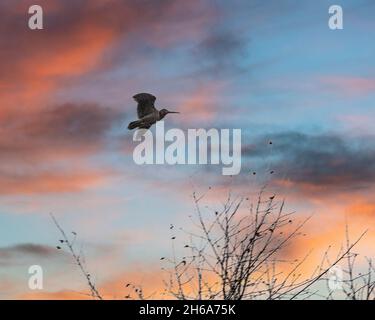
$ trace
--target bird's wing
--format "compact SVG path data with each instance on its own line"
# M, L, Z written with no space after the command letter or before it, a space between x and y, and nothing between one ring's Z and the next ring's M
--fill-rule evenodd
M155 110L154 104L156 100L156 97L150 94L146 93L139 93L132 97L138 103L137 110L138 117L139 119L143 118L148 115L155 112L156 108Z

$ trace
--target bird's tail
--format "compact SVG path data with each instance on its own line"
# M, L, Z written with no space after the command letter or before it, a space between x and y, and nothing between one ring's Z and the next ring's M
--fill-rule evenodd
M142 121L140 120L135 120L137 121L133 121L129 123L128 128L130 130L134 129L142 125Z

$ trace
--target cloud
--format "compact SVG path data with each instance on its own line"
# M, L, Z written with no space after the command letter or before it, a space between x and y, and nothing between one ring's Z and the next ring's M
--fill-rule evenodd
M107 136L117 121L122 121L123 114L113 109L90 103L82 104L69 103L55 106L21 117L17 117L10 122L2 123L2 134L0 138L0 194L30 193L39 192L63 192L80 190L84 187L96 184L111 173L110 169L97 168L89 163L90 158L102 153L106 150L109 138Z
M44 257L55 256L57 252L56 249L48 246L40 245L29 243L21 243L23 244L18 244L13 246L0 248L0 256L4 257L5 256L10 256L20 254L30 255L40 257Z
M34 2L30 0L23 0L15 4L11 1L1 1L0 8L2 26L0 33L0 91L2 97L2 108L0 117L6 117L10 114L43 107L41 103L49 97L53 92L83 76L99 71L104 72L122 64L130 66L141 65L151 49L164 50L180 44L184 44L189 39L195 38L212 20L213 15L208 4L203 1L193 3L185 1L146 1L88 0L72 1L42 0L37 3L42 6L44 14L44 29L36 31L27 27L28 9Z
M352 204L348 206L347 211L350 215L358 217L364 217L369 220L374 221L375 219L375 203L372 202L368 200L355 201L355 199Z
M80 1L74 2L42 1L38 3L44 8L44 16L45 30L33 31L27 27L27 11L32 1L21 1L16 6L10 2L2 2L1 6L2 18L0 53L0 93L5 96L5 103L2 107L2 112L24 112L28 110L42 107L40 103L51 91L55 90L61 80L67 77L72 78L90 71L99 65L103 54L107 47L110 46L120 28L119 19L115 19L110 23L108 15L108 8L98 6L97 2Z
M45 194L56 193L77 192L87 188L96 186L103 182L106 177L110 176L112 172L103 170L102 171L98 171L87 169L81 169L77 168L66 172L62 171L58 172L54 172L41 169L39 170L25 170L22 174L11 172L0 172L0 195L32 194L41 193Z
M15 295L15 299L26 300L91 300L93 299L90 295L89 293L81 292L79 292L72 290L48 291L48 292L44 290L43 292L24 293L19 295Z
M150 71L144 62L149 58L149 52L165 52L206 33L206 27L213 24L216 13L204 0L193 3L184 1L147 1L87 0L73 1L41 0L38 4L42 6L44 14L44 29L35 31L27 28L28 8L35 3L30 0L22 0L15 4L11 1L1 1L0 6L2 25L0 32L0 93L2 100L0 115L1 134L0 139L0 193L13 194L19 192L31 192L38 190L78 190L99 180L100 176L108 174L110 170L93 168L92 158L101 154L109 141L107 136L123 114L113 109L109 109L97 103L75 103L69 96L74 88L79 101L87 101L87 90L97 90L97 79L123 66L137 73L136 80L126 81L125 89L114 90L122 94L134 87L138 77L149 77ZM123 86L110 80L111 89ZM188 107L198 104L197 100L187 102ZM81 84L93 85L82 90Z
M303 186L333 191L346 190L356 190L367 187L373 184L375 177L375 165L373 161L375 158L375 146L372 139L364 137L358 138L347 138L333 134L327 134L313 135L296 132L283 132L275 134L267 135L257 138L255 143L244 147L243 152L248 156L250 161L256 158L265 162L271 163L270 165L276 173L281 174L275 178L285 179L302 187ZM268 146L267 141L273 141L272 146Z
M321 83L325 86L325 90L331 90L336 93L340 95L351 96L361 96L373 93L375 90L375 80L374 78L355 76L327 76L320 79Z
M5 266L14 266L27 263L33 259L46 259L50 260L55 259L67 259L67 255L63 254L55 248L50 246L30 243L22 243L6 247L0 247L0 267Z
M117 121L122 121L123 114L115 110L92 103L87 103L79 104L70 103L51 107L29 114L12 119L12 121L1 121L2 131L0 138L0 159L16 160L22 158L20 156L27 154L29 157L28 162L34 155L41 154L44 158L52 148L55 151L74 148L79 149L88 149L100 146L108 132Z
M178 110L182 115L179 120L191 125L193 123L202 125L213 120L219 111L220 103L219 98L220 92L226 86L222 83L218 81L216 82L211 82L208 84L202 85L198 87L193 90L187 95L183 97L181 96L176 98L179 102Z
M248 54L248 47L249 40L243 36L239 30L229 30L221 28L216 28L206 35L195 47L192 52L195 59L195 63L200 67L198 71L199 75L220 76L230 76L237 75L246 71L247 70L242 63Z

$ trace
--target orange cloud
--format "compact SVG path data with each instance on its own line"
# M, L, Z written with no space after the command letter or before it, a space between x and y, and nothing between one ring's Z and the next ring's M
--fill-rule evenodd
M92 183L91 174L75 176L73 172L65 176L73 181L64 183L62 176L52 176L46 173L36 174L27 173L31 164L37 167L35 172L45 172L45 168L67 167L72 160L76 163L83 162L87 166L87 157L100 153L104 144L103 137L119 114L114 117L112 112L94 104L80 106L69 104L61 105L55 101L57 93L87 75L110 70L116 65L135 55L139 46L160 44L163 48L182 42L187 38L193 38L210 23L213 13L201 14L208 8L203 2L194 4L187 2L150 2L85 0L77 2L63 2L56 0L41 0L38 4L42 6L44 14L44 29L35 31L27 27L28 9L34 2L30 0L23 0L14 5L9 2L1 2L0 7L2 14L2 27L0 31L0 92L2 99L0 110L0 124L3 130L0 139L0 159L4 160L0 168L5 177L2 181L11 183L10 192L32 192L31 187L27 181L34 181L37 190L44 190L50 186L53 190L67 190L70 185L74 191L80 180L84 185ZM187 108L198 108L207 102L207 98L203 92L198 92L195 99L187 102ZM16 187L16 182L21 183L21 173L25 173L25 186ZM165 35L166 31L178 27L180 32L168 32L169 36ZM17 178L13 176L13 171L18 171ZM5 192L6 188L0 185L0 190ZM37 176L41 179L40 183L36 183ZM55 105L55 110L51 110L50 105Z
M291 244L289 253L293 258L297 257L301 258L311 250L313 250L311 255L303 269L306 273L312 271L319 263L323 257L324 252L329 248L329 256L332 261L335 258L342 248L346 246L346 226L348 226L350 242L354 243L363 232L368 231L362 239L356 246L353 251L360 254L362 259L366 256L372 257L375 253L373 245L375 238L375 205L370 202L366 202L362 196L360 201L354 194L352 198L349 194L345 200L343 196L329 201L322 201L315 209L316 213L306 225L303 231L306 235L299 238Z
M44 14L44 29L37 31L30 30L27 26L28 8L35 2L27 0L13 5L8 2L0 4L0 8L3 13L0 35L2 41L0 49L0 92L5 95L26 95L30 97L33 93L40 97L57 88L61 81L73 78L102 68L111 67L116 61L115 49L126 50L123 55L130 56L134 51L134 45L140 45L144 42L154 45L170 46L195 36L210 23L214 14L203 2L193 4L184 1L174 2L152 2L138 3L131 1L107 0L109 1L89 0L77 2L62 2L55 0L41 0L38 4L42 6ZM180 32L170 32L171 28L178 28ZM25 106L13 104L13 108L21 108ZM31 101L24 100L30 109ZM133 37L138 38L137 42L133 41ZM205 10L208 14L200 14Z
M66 104L35 113L26 117L19 117L3 127L3 133L0 137L0 157L1 161L0 168L1 175L0 182L0 194L64 192L81 190L82 188L96 185L112 173L109 169L96 169L89 161L90 157L101 152L105 149L105 136L112 126L118 115L116 111L93 104Z
M64 291L50 292L36 292L24 294L17 296L17 299L22 300L86 300L93 299L85 292L78 292L66 290L62 290Z
M81 170L74 172L71 171L67 173L61 172L43 172L22 174L6 175L2 174L0 180L0 194L4 195L17 194L49 193L64 192L70 192L79 191L84 188L96 186L103 181L106 175L105 173L87 171L83 173Z
M192 121L197 122L197 118L200 123L206 123L214 119L218 113L218 109L217 98L220 92L226 84L220 82L210 82L210 83L203 85L198 86L191 92L183 98L181 97L176 97L171 100L179 101L178 111L182 113L183 115L182 121L188 122Z
M349 205L346 211L351 216L359 217L364 218L371 220L375 220L375 204L367 201L363 199L364 200L354 200L353 203Z

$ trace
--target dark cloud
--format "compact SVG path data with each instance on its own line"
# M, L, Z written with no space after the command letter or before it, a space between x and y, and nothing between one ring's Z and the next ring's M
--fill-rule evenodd
M123 121L124 116L121 112L95 104L74 104L73 103L56 106L13 119L11 122L3 122L2 125L3 134L0 138L0 159L5 160L19 161L31 163L34 160L47 159L60 154L80 155L96 151L104 146L105 138L110 129L119 121Z
M89 159L106 151L114 138L109 136L111 129L120 126L124 120L124 114L116 110L95 104L77 104L69 103L48 108L20 116L9 122L2 121L2 134L0 138L0 194L25 194L45 192L61 192L78 191L85 187L99 183L104 178L111 174L112 170L102 166L96 167L89 164Z
M54 247L29 243L22 243L16 245L5 247L0 247L0 266L17 264L23 261L27 261L34 258L43 259L52 259L67 258L67 255L63 254Z
M117 120L121 120L121 113L113 109L95 104L85 103L87 104L77 104L70 103L57 106L42 111L31 118L20 128L26 136L33 138L39 138L49 139L55 141L66 141L69 143L77 143L81 142L88 143L96 142L102 139L103 137Z
M198 66L200 66L199 74L216 75L227 75L229 74L234 75L246 71L246 67L241 63L248 54L249 39L242 35L241 35L239 30L230 30L216 29L208 33L206 37L193 49L193 53Z
M238 35L233 32L227 31L215 31L212 33L201 42L197 48L201 54L214 59L219 59L223 61L230 59L235 56L245 53L245 44L244 40Z
M375 145L372 138L345 138L341 136L333 134L329 134L313 135L295 132L283 132L283 133L267 135L257 138L254 143L243 148L243 154L248 157L249 162L254 161L269 163L269 167L279 174L279 178L286 178L295 183L315 186L324 188L353 190L366 187L374 183L375 179ZM269 141L272 141L272 145L269 145Z
M46 257L56 255L56 249L48 246L39 245L35 244L27 243L23 243L25 244L20 244L13 246L4 248L0 248L0 256L9 254L11 255L14 254L24 254L42 257Z

